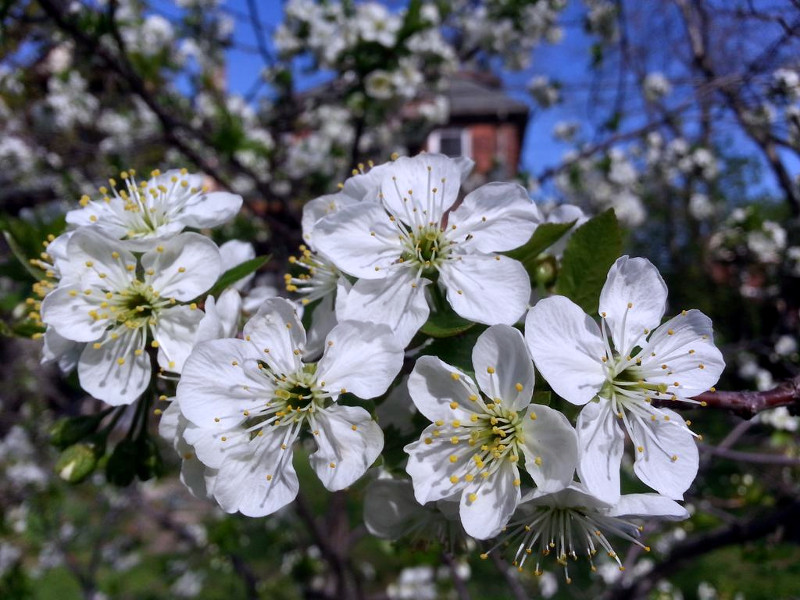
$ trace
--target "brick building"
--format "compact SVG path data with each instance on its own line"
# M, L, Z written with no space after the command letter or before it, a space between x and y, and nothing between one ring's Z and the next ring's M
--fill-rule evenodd
M474 186L486 180L509 180L516 176L529 112L527 105L506 95L502 89L500 80L493 75L473 72L462 72L451 77L446 94L449 104L450 115L448 123L430 132L422 148L432 152L439 152L451 156L467 156L475 160Z

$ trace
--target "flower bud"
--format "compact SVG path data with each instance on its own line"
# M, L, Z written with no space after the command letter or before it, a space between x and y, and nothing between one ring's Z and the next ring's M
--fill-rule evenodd
M95 470L99 457L102 453L97 445L93 443L79 443L70 446L63 450L56 463L55 470L60 478L70 483L78 483L84 480Z
M64 449L82 440L93 433L96 429L101 420L95 415L89 416L82 416L60 419L53 425L50 431L50 443L57 448Z

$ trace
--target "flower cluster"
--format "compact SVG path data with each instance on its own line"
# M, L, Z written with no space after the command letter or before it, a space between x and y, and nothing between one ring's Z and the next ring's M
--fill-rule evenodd
M243 199L224 192L210 192L203 184L203 177L176 170L163 173L154 170L149 179L137 183L134 171L121 172L122 186L113 179L99 190L101 197L93 201L87 194L80 199L80 207L67 213L67 222L74 228L48 243L47 251L34 263L44 268L47 276L38 286L41 296L41 320L45 326L45 359L55 360L68 369L76 364L81 385L88 393L113 405L130 404L139 398L151 382L154 356L161 370L179 374L192 348L204 314L193 301L209 290L221 274L223 265L219 248L204 235L182 232L186 227L203 228L222 224L237 214Z
M393 426L404 441L405 460L398 465L385 456L383 473L367 490L365 522L376 536L431 535L498 539L483 555L511 544L515 566L533 563L537 574L550 553L567 571L568 560L605 552L622 567L609 539L613 534L639 544L636 517L686 518L686 510L678 504L697 473L698 455L691 423L666 406L689 402L715 384L724 366L708 317L692 309L663 322L668 290L656 268L647 259L620 257L611 267L599 296L599 325L573 299L558 295L533 300L532 277L543 295L549 290L528 269L544 260L557 272L569 259L563 247L573 244L567 230L587 217L570 205L550 210L546 219L521 185L491 182L463 196L459 188L473 166L470 160L423 154L359 168L336 192L307 202L302 217L304 243L285 277L286 290L298 300L258 297L251 305L253 316L239 329L243 303L235 287L207 295L226 266L252 257L240 241L218 247L205 236L183 229L213 227L234 216L242 200L234 195L206 190L200 177L174 170L138 183L131 172L121 174L125 186L102 188L99 201L85 197L66 220L76 228L53 240L37 264L48 271L40 317L46 326L47 357L65 362L73 357L83 389L110 404L131 404L153 385L154 362L162 379L177 381L160 399L173 395L158 428L183 460L181 478L194 495L213 499L223 510L254 517L272 514L296 499L300 486L295 457L303 456L326 489L340 491L360 480L382 455L385 430ZM626 436L633 443L634 475L654 492L622 495L621 470ZM541 226L562 232L531 258L524 255ZM448 340L452 349L469 343L471 363L441 351ZM570 404L582 407L574 424L563 409ZM548 390L534 390L537 370ZM71 474L78 466L75 460L61 469Z

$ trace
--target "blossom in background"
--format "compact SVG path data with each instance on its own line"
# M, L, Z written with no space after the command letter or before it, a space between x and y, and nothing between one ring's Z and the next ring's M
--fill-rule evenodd
M698 403L692 397L709 389L716 383L724 367L722 355L714 345L711 320L698 310L684 311L660 326L666 305L667 288L657 269L646 259L623 256L611 267L600 297L599 308L602 324L601 328L573 302L561 295L542 300L529 311L525 326L526 340L536 366L555 392L571 403L584 406L577 420L578 441L581 452L578 473L583 483L597 496L614 502L620 493L619 471L626 429L636 449L634 469L638 477L651 488L671 498L680 499L695 477L698 465L698 453L689 424L674 411L652 405L654 401L680 401Z
M359 279L351 289L339 318L387 324L406 345L430 315L425 289L433 282L440 286L452 308L462 317L484 324L512 324L522 316L530 296L530 279L521 263L497 253L515 248L527 242L541 218L538 210L521 186L508 183L494 183L483 186L468 195L459 207L449 213L457 199L462 172L459 161L437 154L422 154L412 158L401 158L389 164L383 172L377 201L346 207L316 223L312 237L316 247L340 270Z
M64 339L86 343L78 363L78 374L82 388L95 397L114 405L131 403L146 389L151 377L152 367L147 343L158 350L158 364L164 369L179 373L194 343L196 330L204 314L195 305L179 304L193 300L211 287L221 273L219 251L212 241L198 234L187 233L176 236L137 258L117 240L110 239L91 229L84 228L72 234L67 246L67 257L63 264L71 273L42 303L42 320Z
M347 322L339 323L327 336L324 353L318 362L305 363L302 359L306 343L306 333L291 302L274 297L244 326L244 339L218 339L198 344L187 361L176 392L180 410L189 423L183 433L184 441L194 448L198 460L217 473L210 493L225 511L260 517L272 513L293 500L298 490L298 479L292 463L294 443L303 431L310 433L318 448L310 457L311 465L328 490L340 490L358 480L380 453L383 446L383 434L366 409L336 404L339 395L350 392L365 400L384 393L402 366L403 352L385 326Z
M107 236L125 241L125 248L134 251L146 251L188 227L201 228L217 226L233 218L241 208L242 200L240 196L224 192L209 192L203 181L202 175L188 173L185 169L168 171L162 174L156 170L152 172L150 180L137 183L134 170L119 174L125 186L118 189L115 179L109 180L111 190L102 186L99 190L103 197L99 200L92 200L86 195L79 200L82 208L67 212L67 222L75 227L88 226L96 227Z
M515 552L512 564L522 571L527 560L535 561L535 575L542 575L541 561L551 555L564 570L566 582L571 583L567 561L584 557L588 560L592 571L596 570L593 558L598 551L604 552L616 562L620 570L625 569L607 536L616 536L650 551L638 540L641 530L630 518L649 517L680 521L689 517L688 511L674 501L658 494L623 494L612 504L600 500L579 484L574 483L558 492L534 491L526 495L513 518L494 547L482 555L483 559L500 545L509 545Z
M494 536L509 519L521 497L519 464L521 460L538 488L553 491L563 488L572 480L577 460L576 434L563 414L546 406L531 404L534 382L534 370L522 336L516 329L505 325L489 327L477 340L472 356L477 386L471 377L435 357L424 356L417 361L408 382L409 392L418 410L433 423L424 430L419 440L405 447L409 457L407 470L412 479L416 498L421 504L460 495L460 517L465 530L474 537L484 539Z

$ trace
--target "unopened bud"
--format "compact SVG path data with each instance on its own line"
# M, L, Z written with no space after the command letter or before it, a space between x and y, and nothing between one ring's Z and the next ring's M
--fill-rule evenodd
M70 483L79 483L88 477L95 469L97 465L99 455L98 448L95 444L89 443L79 443L68 447L61 454L56 462L55 469L60 478Z

